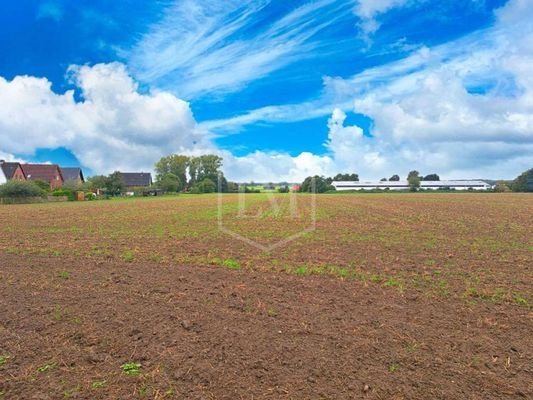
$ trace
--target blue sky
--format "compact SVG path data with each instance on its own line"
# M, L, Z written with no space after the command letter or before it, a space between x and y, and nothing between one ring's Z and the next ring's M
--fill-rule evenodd
M226 175L235 180L299 180L307 175L354 171L369 179L395 174L406 175L410 168L451 178L512 178L533 164L533 86L531 79L533 1L527 0L410 0L224 1L118 1L19 0L4 2L0 22L0 107L0 158L82 165L90 173L108 173L114 170L149 170L161 155L176 152L191 154L215 152L224 156Z

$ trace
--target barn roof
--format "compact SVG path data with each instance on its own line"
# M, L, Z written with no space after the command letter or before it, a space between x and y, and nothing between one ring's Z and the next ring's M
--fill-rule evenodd
M60 178L63 179L59 166L55 164L21 164L22 169L25 175L28 180L40 180L46 182L51 182L57 178L55 177L59 174Z
M143 172L119 172L123 183L127 187L142 187L151 186L152 180L151 173Z
M12 179L17 169L20 165L20 163L16 162L2 162L1 161L0 166L6 179L8 180Z
M408 180L401 180L399 181L333 181L332 184L336 187L397 187L401 188L410 186ZM442 180L438 181L420 181L420 187L462 187L491 186L487 183L480 180Z
M83 182L85 181L83 173L80 167L61 167L60 169L63 177L64 181L74 181L79 179Z

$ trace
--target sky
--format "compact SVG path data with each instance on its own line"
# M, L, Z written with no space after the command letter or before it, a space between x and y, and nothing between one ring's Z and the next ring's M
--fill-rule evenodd
M193 155L213 153L223 156L225 175L232 181L302 181L306 176L356 172L363 179L378 179L396 174L405 177L413 168L424 174L437 173L444 179L478 178L511 179L533 166L533 0L317 0L313 1L247 0L115 0L4 0L0 17L0 159L59 163L65 166L82 166L88 175L124 171L151 171L159 157L175 153Z

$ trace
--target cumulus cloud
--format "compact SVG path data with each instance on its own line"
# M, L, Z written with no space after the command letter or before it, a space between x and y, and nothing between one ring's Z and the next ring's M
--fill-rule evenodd
M300 182L308 176L315 175L331 175L336 169L334 161L331 157L317 155L307 152L303 152L296 156L292 156L285 153L256 151L245 156L239 157L233 156L231 153L225 152L220 153L224 158L224 170L226 175L232 179L236 179L240 181L277 182L285 181L288 182Z
M527 0L512 0L497 12L495 26L441 46L420 49L404 59L364 71L349 78L326 78L324 94L320 99L300 104L265 107L234 118L197 124L187 102L165 91L141 92L123 64L117 63L70 67L68 76L81 94L81 100L71 91L55 94L48 79L20 75L9 82L0 76L0 158L29 157L39 148L65 147L74 153L83 164L98 173L108 173L114 170L150 170L158 157L174 152L193 154L214 152L224 156L226 176L233 180L300 181L308 175L356 171L363 178L379 178L397 173L403 175L415 167L424 173L436 172L445 178L480 177L511 178L533 165L533 29L533 11ZM295 121L329 114L325 156L305 152L298 155L257 151L242 157L217 149L208 131L233 129L260 121ZM346 111L364 114L373 120L372 137L364 136L361 128L346 123ZM375 8L360 9L361 15L371 17L377 15Z
M532 10L524 8L524 2L520 0L511 2L497 13L499 20L493 29L455 43L461 50L454 50L450 44L433 49L425 49L402 63L408 65L419 65L412 72L395 76L383 68L372 71L371 75L389 76L385 83L361 92L361 75L335 84L338 90L360 94L354 99L354 111L369 116L374 122L372 149L380 148L387 158L382 165L388 167L397 166L405 170L411 167L457 176L482 176L511 177L519 171L533 166L533 80L531 70L533 63L533 30L529 21L533 18ZM401 64L395 64L398 71Z
M207 150L213 147L206 132L198 128L187 102L165 92L140 93L136 83L128 74L123 64L111 63L92 66L72 66L69 70L69 76L79 89L83 97L82 101L76 101L72 90L58 95L51 88L51 83L46 79L20 75L10 81L0 78L0 151L28 157L39 148L51 148L64 147L70 150L84 165L96 172L107 172L113 169L132 170L151 169L155 158L172 151L192 150L196 148Z
M229 152L218 149L212 142L208 131L197 125L188 103L167 92L157 91L144 94L139 92L138 84L131 78L123 64L113 63L90 66L70 66L68 73L69 80L79 89L82 99L76 102L73 90L60 94L53 91L47 79L20 75L10 81L0 78L0 159L13 160L31 156L37 149L64 147L71 151L85 166L90 168L96 173L108 173L114 170L131 171L152 170L154 162L164 155L175 153L194 155L213 153L223 156L225 173L229 178L237 180L273 180L300 181L308 175L329 173L333 166L331 158L304 152L294 158L290 154L257 151L246 156L236 157Z
M259 121L271 122L296 121L329 114L327 147L334 164L341 170L352 169L367 178L378 178L396 173L404 174L415 167L422 171L437 172L448 178L479 177L512 178L533 165L533 31L533 11L528 0L512 0L497 11L494 27L470 34L452 42L431 48L423 47L402 60L368 69L349 78L324 78L324 95L317 100L304 103L264 107L230 119L207 122L203 124L215 130L235 129ZM372 138L363 137L358 126L346 126L344 113L340 110L364 114L373 120ZM370 8L361 15L374 15Z

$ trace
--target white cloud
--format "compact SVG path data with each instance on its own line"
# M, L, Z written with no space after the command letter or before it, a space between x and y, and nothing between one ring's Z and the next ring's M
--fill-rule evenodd
M11 81L0 78L0 151L25 156L33 154L36 149L64 147L73 152L83 164L96 172L108 172L113 169L132 170L151 169L155 158L171 151L190 150L197 148L208 149L212 146L206 132L197 127L188 103L166 92L139 94L137 85L127 73L123 64L113 63L90 66L74 66L70 68L71 78L81 90L83 101L75 102L73 90L59 95L51 90L51 84L47 79L24 76L17 76Z
M334 111L329 123L329 136L326 144L339 170L350 168L369 178L378 178L395 173L405 174L409 169L417 168L425 172L438 172L447 177L482 177L511 178L533 165L533 24L533 9L529 0L513 0L496 12L497 21L492 28L476 32L458 40L432 48L422 48L402 60L366 70L347 79L325 77L323 96L317 100L299 104L265 107L230 119L205 122L203 125L222 132L259 121L271 122L296 121L330 114L334 108L365 114L373 120L372 138L362 137L358 127L345 126L340 110ZM478 87L479 93L473 93L469 89ZM369 10L365 15L373 15Z
M353 12L357 16L362 20L360 25L365 35L373 34L379 29L380 25L376 18L379 15L387 12L391 10L405 5L413 0L356 0Z
M137 84L129 75L124 65L118 63L71 67L68 74L83 96L83 101L76 101L72 91L60 94L53 92L47 79L19 75L10 82L0 77L0 158L14 159L12 155L28 157L38 148L66 147L95 172L108 173L115 169L128 170L149 170L160 156L173 152L193 154L216 152L224 157L226 175L233 180L298 181L308 175L354 171L366 179L407 173L413 167L424 173L436 172L447 178L480 177L511 178L533 165L533 28L533 10L526 1L514 0L498 11L495 26L450 43L433 48L422 48L402 60L364 71L347 79L325 78L323 95L317 100L299 104L265 107L237 117L197 124L187 102L165 91L140 92ZM219 149L212 143L209 131L222 132L259 121L275 122L296 121L330 114L326 156L303 152L296 156L258 151L239 158ZM346 110L365 114L373 120L372 137L363 136L361 127L346 125ZM303 14L316 12L306 8L294 10L282 24L294 35ZM240 29L240 20L235 16L236 29ZM192 57L198 59L208 47ZM478 86L478 95L468 91ZM167 43L167 37L163 34L161 43ZM228 68L223 73L236 72Z
M303 181L307 176L316 175L331 175L335 169L334 160L328 156L320 156L307 152L303 152L296 156L282 153L256 151L245 156L237 157L228 152L221 153L224 159L224 169L225 173L229 178L241 181L271 182L279 182L284 181L293 183Z
M281 153L270 153L258 151L242 157L237 157L226 151L219 150L211 141L209 133L197 125L188 104L167 92L139 93L138 85L128 74L124 65L119 63L88 66L73 66L69 68L69 78L80 90L84 100L76 102L73 90L59 95L52 91L50 82L46 79L27 76L18 76L11 81L0 78L0 159L13 160L31 156L39 148L66 147L86 166L95 172L107 174L115 170L129 171L152 170L154 162L164 155L175 152L193 155L215 153L223 155L225 175L234 180L299 181L311 174L327 174L333 167L331 158L302 153L295 157Z
M181 97L190 99L207 94L211 96L237 91L249 82L259 79L295 61L313 56L313 51L321 43L314 36L326 27L337 23L339 19L350 14L349 1L319 0L299 6L273 22L266 25L261 12L270 1L224 1L212 0L201 2L186 0L169 7L163 20L154 25L132 50L123 52L136 77L145 82L163 84ZM259 24L267 27L258 28Z

